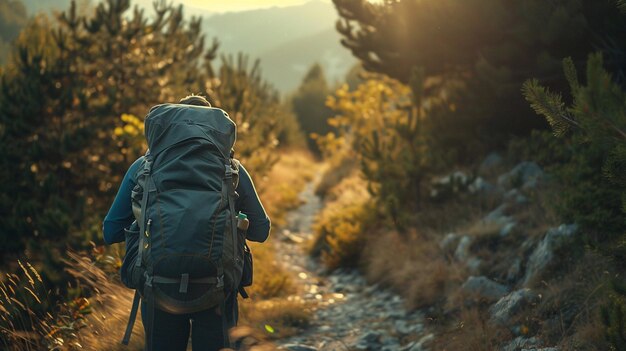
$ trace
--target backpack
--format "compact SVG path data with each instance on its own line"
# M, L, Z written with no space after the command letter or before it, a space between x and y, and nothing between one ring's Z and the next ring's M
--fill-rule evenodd
M132 207L139 229L136 258L129 277L129 285L137 288L129 323L122 343L128 344L140 298L149 306L143 322L150 331L153 321L152 311L157 308L172 314L186 314L217 307L221 308L223 321L225 317L225 296L237 292L241 281L244 258L245 234L237 230L237 219L234 207L238 180L238 161L232 157L231 151L236 139L236 127L223 110L216 108L175 104L163 104L152 107L145 120L145 133L149 149L136 176L137 184L132 192Z

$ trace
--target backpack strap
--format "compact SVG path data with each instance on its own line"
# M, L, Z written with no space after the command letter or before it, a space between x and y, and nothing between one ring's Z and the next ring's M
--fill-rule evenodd
M235 193L234 182L238 177L238 169L233 169L232 164L230 159L225 165L225 176L223 181L223 185L222 192L225 196L228 202L230 212L231 222L231 233L233 237L233 257L237 257L237 219L235 211Z
M146 248L145 245L145 240L149 234L146 230L146 211L148 196L149 192L156 191L156 187L153 180L151 176L151 172L152 160L147 157L146 156L142 175L144 178L144 186L141 203L141 218L139 221L140 230L139 235L139 239L138 254L136 264L137 268L143 265L143 253Z
M223 342L223 348L229 348L231 347L230 340L228 333L228 325L226 311L226 301L227 297L225 297L220 304L219 307L221 313L222 325L222 332L224 341Z
M133 328L136 320L138 308L139 308L139 303L141 298L139 293L136 289L133 300L129 318L126 330L121 343L124 345L128 345L131 337Z

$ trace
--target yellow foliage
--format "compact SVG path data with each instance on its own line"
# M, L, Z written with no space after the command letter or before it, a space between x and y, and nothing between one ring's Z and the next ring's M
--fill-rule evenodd
M366 190L365 182L357 176L352 176L339 183L329 195L330 201L318 216L314 228L316 236L311 253L321 255L324 263L328 268L333 269L342 266L355 266L358 262L363 245L365 241L363 235L368 228L374 222L376 214L375 207L372 202L369 194Z

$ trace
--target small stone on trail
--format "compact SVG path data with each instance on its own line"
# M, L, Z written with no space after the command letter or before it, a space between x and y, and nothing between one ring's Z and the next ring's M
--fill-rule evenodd
M317 351L317 348L311 346L299 344L286 344L281 347L281 349L285 350L294 351Z

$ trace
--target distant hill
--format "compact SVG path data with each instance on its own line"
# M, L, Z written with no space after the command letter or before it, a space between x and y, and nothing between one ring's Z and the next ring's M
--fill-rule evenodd
M339 36L333 28L338 17L335 8L330 2L319 0L312 0L301 5L285 7L276 7L254 10L217 14L201 9L185 6L185 15L203 16L203 28L209 43L215 36L220 42L220 53L227 54L241 52L247 53L253 58L260 58L265 78L284 94L297 87L305 71L315 62L322 64L329 82L342 79L347 70L356 62L348 50L339 45ZM26 6L29 14L69 9L70 0L22 0ZM146 8L146 14L151 12L153 0L134 0L130 3ZM99 0L78 0L78 3L97 4ZM177 4L181 1L172 1Z
M45 13L49 13L55 11L62 11L70 8L69 7L72 0L22 0L28 10L29 14L31 15L42 12ZM184 6L185 15L206 16L213 14L209 11L188 6ZM146 9L147 14L151 13L151 8L152 10L154 0L131 0L131 8L136 5ZM99 0L77 0L77 4L82 5L94 5L99 3ZM179 4L181 0L176 0L172 3Z
M323 66L327 79L331 85L338 80L342 80L347 72L356 62L351 53L340 44L340 36L333 27L306 37L298 38L283 44L259 55L264 69L264 75L282 91L292 91L298 86L302 77L315 61Z
M218 14L205 18L203 26L209 38L217 37L221 44L219 52L226 53L244 52L261 59L264 76L282 92L288 92L297 87L305 71L315 62L322 64L330 82L341 79L350 67L356 62L348 50L339 45L339 37L334 28L338 15L331 3L318 0L312 0L302 5L278 8L279 7L247 11Z

